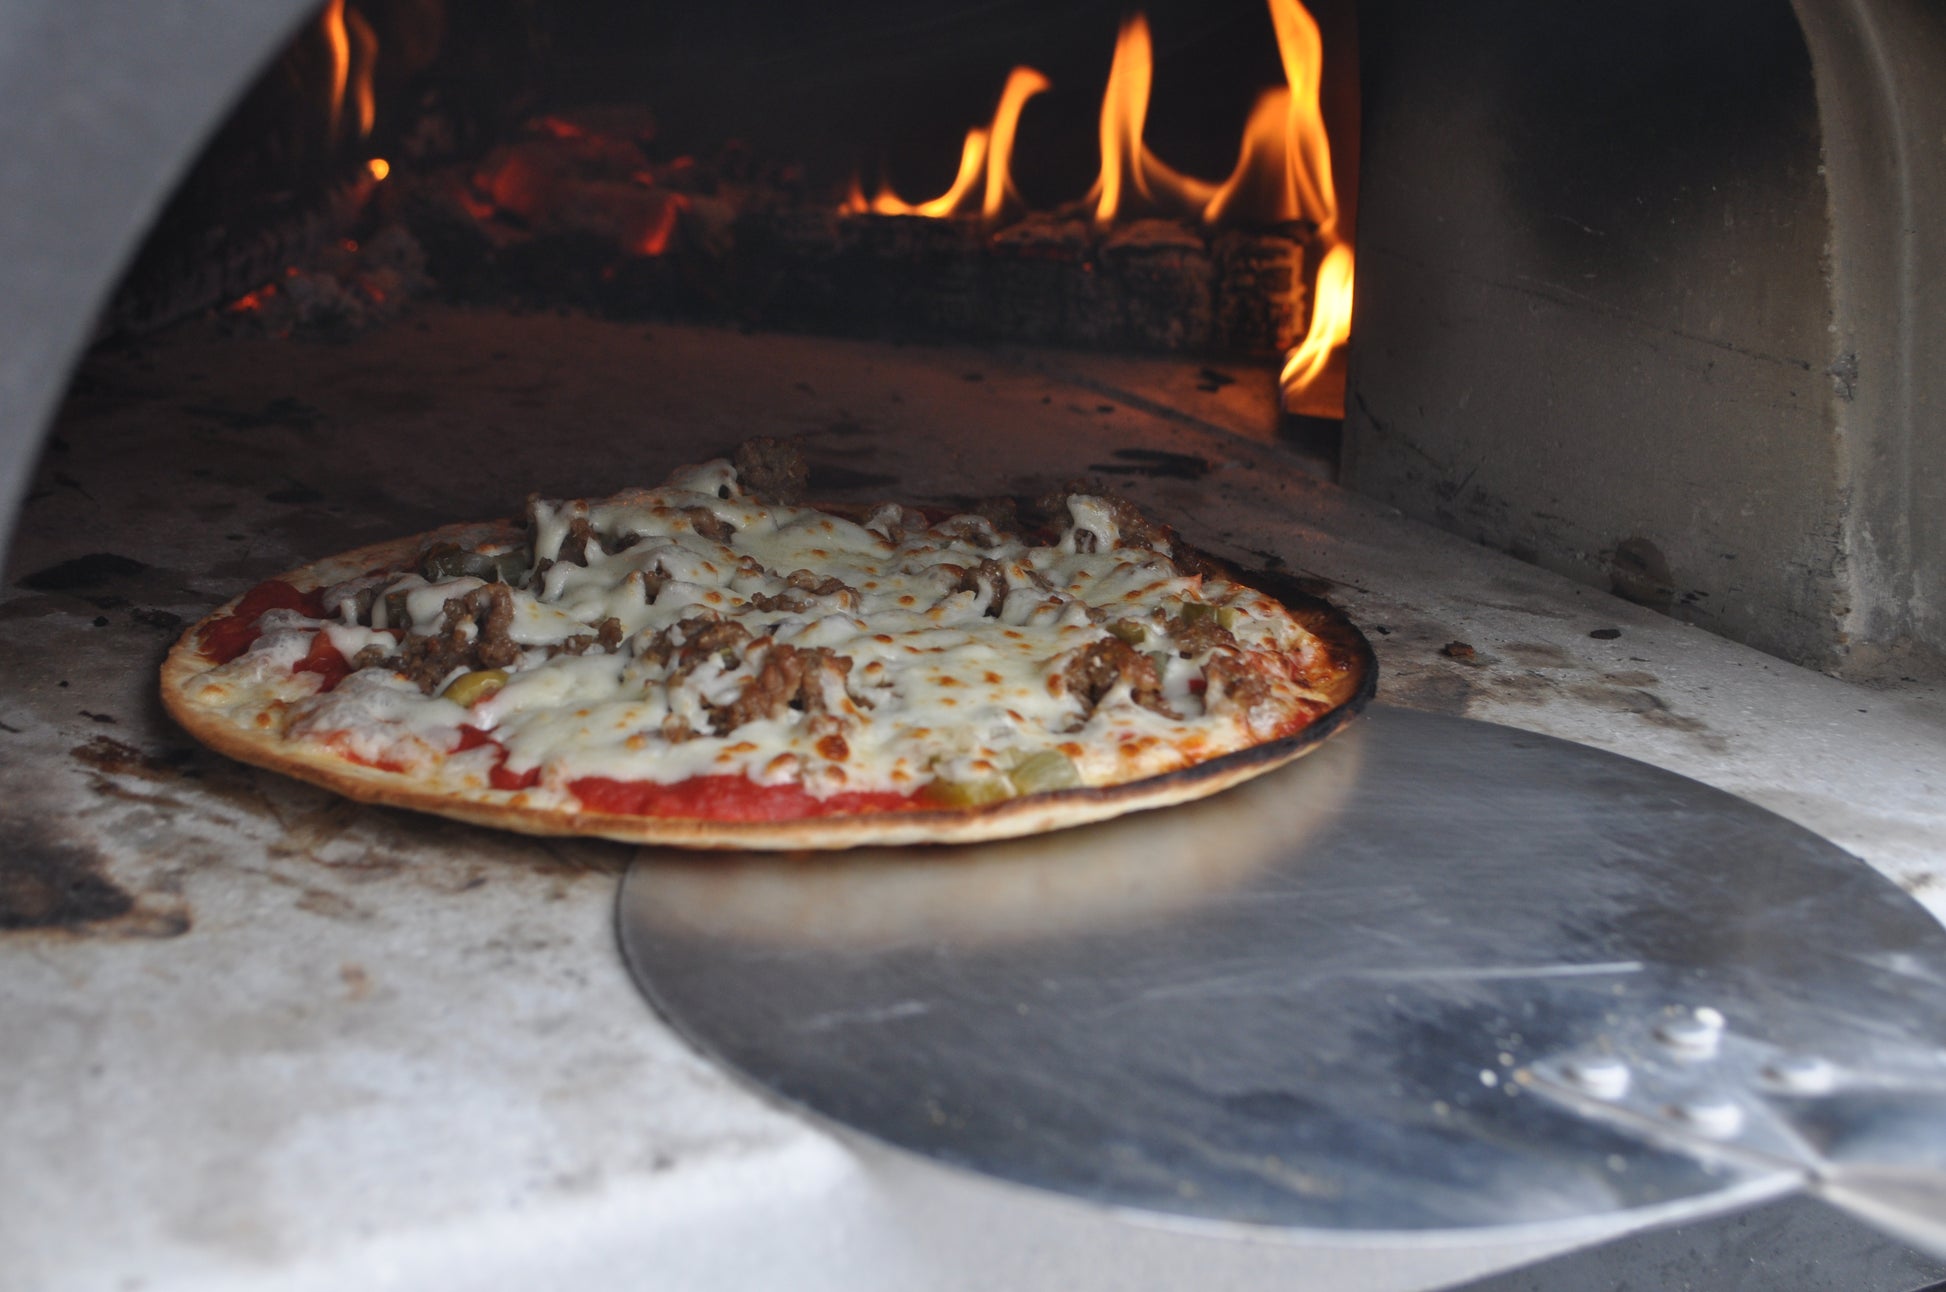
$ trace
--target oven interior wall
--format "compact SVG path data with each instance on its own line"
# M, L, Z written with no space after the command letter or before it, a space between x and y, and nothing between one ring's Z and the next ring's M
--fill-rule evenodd
M0 545L10 540L34 460L97 313L168 195L254 72L281 48L312 7L303 0L161 0L134 6L111 0L23 0L0 7L0 84L7 86L7 108L0 113L0 334L7 342L0 350Z
M1895 133L1874 136L1873 105L1853 106L1850 130L1831 106L1847 86L1877 93L1885 70L1832 52L1872 4L1805 4L1808 28L1782 0L1735 0L1701 9L1661 0L1605 8L1510 0L1451 7L1420 0L1372 0L1360 21L1366 95L1359 289L1344 456L1345 482L1447 528L1798 662L1856 674L1917 671L1946 644L1935 521L1946 441L1922 420L1910 353L1938 320L1908 310L1897 267L1875 264L1903 244L1927 250L1939 239L1883 216L1905 208ZM1946 60L1910 41L1897 85L1922 104L1938 104Z
M1793 659L1854 673L1916 669L1946 641L1946 441L1926 420L1946 397L1928 362L1946 327L1923 287L1946 246L1924 216L1946 190L1938 153L1945 19L1905 0L1737 0L1700 14L1662 0L1607 11L1500 0L1451 9L1418 0L1371 0L1361 8L1367 144L1356 350L1344 469L1347 483L1478 539ZM12 7L0 22L0 55L30 112L4 115L0 191L13 215L0 234L0 323L14 340L0 368L0 533L9 531L27 469L93 314L200 138L312 6L291 0L213 11L165 2L131 10L89 1ZM827 162L884 159L906 192L927 192L922 166L949 167L961 116L977 121L1005 64L1044 58L1065 80L1023 136L1023 184L1053 188L1053 156L1085 149L1097 82L1066 89L1105 41L1106 9L1085 3L1055 13L963 4L934 15L790 16L740 45L774 4L688 18L642 71L644 97L666 88L672 114L778 131ZM1220 98L1172 107L1170 69L1206 66L1262 18L1247 5L1199 30L1179 6L1158 8L1158 87L1150 138L1166 156L1215 118ZM562 87L611 95L632 78L629 58L584 56L563 64ZM612 9L583 24L581 49L620 49L636 34ZM835 70L854 53L886 58L885 80L866 94ZM855 140L807 126L829 109L871 125ZM1317 5L1332 50L1344 50L1349 4ZM926 128L906 130L907 105L924 99ZM1019 44L995 34L1016 18L1027 30ZM818 112L779 110L810 98Z

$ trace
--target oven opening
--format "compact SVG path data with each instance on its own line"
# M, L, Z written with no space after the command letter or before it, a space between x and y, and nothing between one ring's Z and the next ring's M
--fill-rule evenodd
M136 346L185 321L267 336L349 337L427 304L907 343L1017 346L1047 355L1155 355L1138 385L1248 388L1177 412L1287 444L1321 474L1442 528L1792 661L1865 680L1938 674L1940 437L1926 430L1933 311L1879 304L1911 289L1933 243L1895 218L1939 182L1922 150L1875 157L1869 137L1923 130L1924 112L1873 101L1874 87L1923 101L1926 69L1876 67L1836 18L1757 0L1705 17L1657 8L1523 20L1518 2L1463 17L1411 0L1156 5L1152 12L876 5L813 16L749 9L645 15L626 5L456 8L420 0L343 0L312 14L253 83L180 185L99 318L98 343Z
M1341 419L1353 273L1357 78L1350 6L1329 5L1324 25L1296 0L1108 16L1096 5L1037 19L973 4L916 14L889 7L809 18L752 12L642 16L626 5L586 5L565 14L452 10L420 0L334 1L317 14L255 83L166 210L105 316L107 337L123 341L208 311L274 335L365 329L425 295L471 304L577 308L608 318L676 320L900 341L1016 343L1272 364L1280 402L1316 438Z

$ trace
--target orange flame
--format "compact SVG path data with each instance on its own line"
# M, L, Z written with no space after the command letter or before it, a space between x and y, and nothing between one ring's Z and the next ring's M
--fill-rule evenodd
M1137 13L1119 31L1100 117L1101 170L1083 202L1093 207L1096 227L1147 214L1199 220L1206 224L1278 224L1304 220L1315 224L1319 259L1308 333L1287 356L1280 381L1286 408L1326 403L1350 329L1355 262L1352 248L1340 230L1329 140L1320 104L1324 45L1317 23L1300 0L1267 0L1287 85L1261 95L1244 130L1235 168L1220 186L1180 173L1160 161L1144 144L1144 131L1153 77L1152 41L1146 19ZM984 215L992 221L1016 195L1008 172L1018 117L1025 100L1049 86L1042 75L1022 66L1011 75L990 128L968 132L954 185L942 196L920 204L904 203L887 185L869 201L854 181L845 212L944 217L961 212L985 176Z
M1309 218L1318 225L1317 239L1325 254L1318 267L1307 334L1286 359L1280 383L1285 406L1295 412L1307 393L1325 381L1350 334L1355 270L1354 252L1339 230L1339 211L1333 178L1329 140L1320 103L1323 57L1322 36L1314 19L1299 0L1267 0L1288 84L1285 173L1295 207L1291 217Z
M351 50L344 9L344 0L328 0L320 19L322 35L325 41L330 64L329 109L329 129L331 138L335 143L341 132L344 102L350 74Z
M869 202L855 182L842 209L848 213L872 213L888 215L914 215L941 218L958 213L985 178L981 212L986 219L996 219L1009 201L1018 199L1010 174L1011 155L1020 114L1031 97L1049 88L1050 82L1036 70L1021 65L1010 72L989 128L970 130L964 142L957 177L946 193L929 201L912 205L899 198L887 182Z
M1297 397L1324 377L1338 348L1348 339L1351 330L1354 272L1354 258L1350 246L1338 242L1327 252L1319 268L1307 336L1288 354L1279 380L1287 407L1294 407Z
M1321 35L1314 19L1298 0L1268 0L1289 88L1288 166L1298 199L1299 213L1317 221L1322 239L1335 243L1338 208L1332 176L1329 142L1320 104L1323 51Z
M371 23L357 10L347 10L345 0L328 0L321 14L319 29L325 45L329 68L328 119L329 139L335 144L343 137L348 99L358 139L368 138L375 123L376 107L374 84L379 42Z
M344 14L352 57L345 71L350 82L359 140L369 138L375 122L376 106L374 83L379 39L368 20L355 10Z
M1216 186L1178 173L1163 163L1145 146L1143 135L1153 74L1152 44L1146 19L1139 13L1124 22L1118 37L1100 118L1101 172L1085 200L1095 204L1095 225L1106 228L1119 216L1141 213L1133 209L1139 205L1155 213L1194 216L1210 201Z

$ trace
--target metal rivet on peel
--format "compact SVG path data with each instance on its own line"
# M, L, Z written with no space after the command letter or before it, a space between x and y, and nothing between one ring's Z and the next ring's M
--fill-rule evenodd
M1707 1057L1714 1054L1719 1044L1725 1023L1722 1014L1714 1009L1704 1008L1667 1019L1657 1025L1654 1034L1664 1045L1688 1057Z
M1807 1055L1786 1055L1773 1060L1764 1066L1763 1075L1769 1082L1790 1093L1810 1095L1827 1093L1835 1083L1836 1072L1832 1064L1819 1057Z
M1699 1134L1711 1138L1730 1138L1742 1128L1743 1112L1738 1105L1726 1099L1699 1099L1670 1106L1666 1111L1671 1118L1686 1124Z
M1631 1080L1629 1067L1619 1059L1609 1056L1594 1056L1569 1060L1562 1066L1562 1075L1566 1081L1598 1099L1615 1100L1626 1094Z

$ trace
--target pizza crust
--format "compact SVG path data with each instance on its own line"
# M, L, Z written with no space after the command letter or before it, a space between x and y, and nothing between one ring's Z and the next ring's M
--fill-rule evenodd
M1292 735L1149 778L1113 785L1042 792L974 808L932 809L761 822L745 822L615 814L537 804L521 791L430 788L414 783L411 774L364 766L320 748L290 743L277 728L238 721L230 712L196 703L188 689L218 665L201 650L202 631L237 608L239 596L190 627L168 656L161 671L162 699L169 714L199 741L232 758L324 787L359 802L410 809L490 827L543 836L592 836L628 843L699 849L826 850L864 846L978 842L1037 834L1200 799L1282 766L1308 753L1352 719L1376 690L1376 661L1364 636L1334 607L1265 575L1236 575L1233 580L1272 596L1332 650L1339 669L1325 693L1335 707ZM508 520L452 526L327 558L279 577L301 592L330 586L380 568L405 567L430 544L518 537L521 527Z

